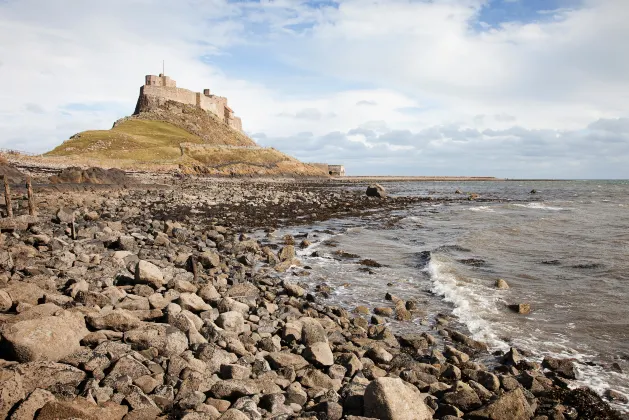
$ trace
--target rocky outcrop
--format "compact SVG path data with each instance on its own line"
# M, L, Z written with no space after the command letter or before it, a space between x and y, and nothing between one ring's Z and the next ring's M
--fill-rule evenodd
M49 181L54 184L68 183L81 184L97 184L120 185L126 185L133 184L134 180L126 175L124 171L114 168L108 169L104 169L96 167L92 167L87 169L83 169L78 167L71 167L62 170L59 174L50 177Z

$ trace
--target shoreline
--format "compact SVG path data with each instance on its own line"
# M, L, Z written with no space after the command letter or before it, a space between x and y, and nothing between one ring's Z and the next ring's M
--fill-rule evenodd
M547 359L542 366L523 357L516 350L499 357L492 371L479 363L475 357L490 357L485 345L448 326L446 322L434 324L434 333L396 335L387 325L388 318L410 319L419 304L390 296L395 309L360 308L358 315L326 303L326 287L310 288L299 280L309 272L296 257L295 248L318 238L275 237L273 230L335 218L360 217L380 211L382 215L408 206L446 201L403 197L374 199L326 181L285 182L236 179L232 182L203 178L178 179L157 176L149 179L165 183L168 188L135 185L131 187L36 191L41 223L27 232L1 236L0 247L5 274L0 278L2 354L0 362L0 390L19 383L21 391L8 395L0 405L2 415L39 405L39 415L71 411L76 418L86 413L114 418L144 414L144 418L227 419L268 418L355 419L359 416L375 418L401 418L403 407L415 418L545 419L572 410L583 418L622 419L594 392L566 389L576 368L570 360ZM260 229L269 234L262 244L250 236ZM43 339L34 331L43 329L54 333ZM75 239L69 223L75 218ZM292 280L280 279L289 272Z

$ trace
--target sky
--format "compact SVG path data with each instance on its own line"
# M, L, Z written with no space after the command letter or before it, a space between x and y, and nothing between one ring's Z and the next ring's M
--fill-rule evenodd
M163 59L166 71L180 86L196 91L209 88L216 94L228 97L230 105L243 120L243 130L262 146L274 147L307 162L344 164L349 175L417 175L492 176L514 178L629 178L629 0L36 0L0 0L0 147L38 153L50 150L74 134L87 129L109 129L114 121L132 113L145 75L161 73Z

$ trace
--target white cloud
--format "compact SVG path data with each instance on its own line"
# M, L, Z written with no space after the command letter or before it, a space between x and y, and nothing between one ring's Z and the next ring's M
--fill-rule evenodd
M623 41L629 38L629 2L622 0L586 0L577 8L539 12L539 21L491 23L477 21L483 8L497 4L486 0L341 0L337 7L324 0L315 7L302 0L280 0L259 2L135 0L111 0L107 2L22 0L0 3L0 76L7 82L0 91L0 146L40 151L49 149L77 131L110 127L114 120L132 112L144 74L160 72L162 59L166 59L166 70L180 85L197 91L208 86L216 93L227 96L236 113L243 117L244 128L264 144L282 145L299 156L353 161L356 155L378 164L382 171L413 170L396 162L429 157L434 168L474 168L477 163L490 173L521 162L494 158L507 156L499 147L561 176L562 166L547 163L564 153L574 159L571 148L603 143L595 159L614 163L619 156L629 156L625 129L629 91L629 56L625 54ZM237 48L271 58L286 71L308 75L309 89L295 90L259 75L238 78L227 69L207 64L200 58L232 55L255 69L258 63ZM606 174L604 163L570 163L570 170ZM476 161L454 159L456 152L473 146ZM589 153L581 153L578 162L585 162Z

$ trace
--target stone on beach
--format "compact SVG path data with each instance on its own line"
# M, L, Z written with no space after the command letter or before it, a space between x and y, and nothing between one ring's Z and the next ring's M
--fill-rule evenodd
M160 269L155 265L147 261L140 260L136 265L135 272L135 280L140 283L144 283L148 284L152 286L156 289L162 287L164 284L164 278L162 273Z
M366 416L384 420L429 420L433 418L431 411L425 403L419 391L411 385L398 378L394 378L383 377L370 382L365 391L364 398L364 411Z
M13 356L21 362L28 362L42 360L57 361L79 349L81 339L89 333L85 326L85 322L82 314L78 313L65 312L59 316L49 316L23 321L3 327L2 335L6 341Z
M531 312L531 308L530 304L526 303L521 303L517 304L512 304L508 305L508 308L514 312L518 313L519 314L528 314Z
M371 184L367 187L366 194L369 197L385 198L387 196L387 192L384 187L378 184Z
M507 282L503 279L497 279L495 283L495 288L504 290L509 289L509 286Z

